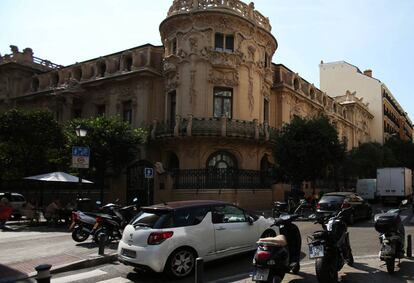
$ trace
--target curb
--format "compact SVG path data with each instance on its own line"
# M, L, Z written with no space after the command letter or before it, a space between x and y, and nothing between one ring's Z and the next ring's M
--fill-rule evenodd
M118 258L116 253L111 253L103 256L97 255L93 255L93 257L88 259L84 259L66 264L56 266L52 266L50 273L52 274L56 274L69 271L92 267L116 261ZM1 278L0 283L15 282L18 280L24 280L30 278L35 278L38 272L34 271L24 275L13 277Z

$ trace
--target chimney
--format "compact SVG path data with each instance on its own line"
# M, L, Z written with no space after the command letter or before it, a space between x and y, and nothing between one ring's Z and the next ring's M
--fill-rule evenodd
M372 70L370 69L368 69L364 71L364 75L371 77L372 77Z

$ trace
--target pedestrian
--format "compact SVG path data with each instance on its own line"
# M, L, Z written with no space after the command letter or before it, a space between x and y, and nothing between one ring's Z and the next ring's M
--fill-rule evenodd
M60 202L59 199L54 199L54 201L53 201L46 207L44 217L49 221L57 223L59 219L59 212L61 208Z
M12 213L12 209L7 198L2 198L0 201L0 229L5 230L6 228L5 223L6 225L7 220L11 217Z

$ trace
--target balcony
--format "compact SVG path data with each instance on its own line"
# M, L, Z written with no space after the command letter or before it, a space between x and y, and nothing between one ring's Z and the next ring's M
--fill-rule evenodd
M173 170L174 189L193 189L197 190L216 189L271 189L272 179L267 172L251 170L233 169L225 169L207 168L205 169Z
M174 1L168 12L169 17L174 15L187 13L191 13L199 11L209 11L220 10L228 12L237 15L250 21L269 32L271 31L271 26L268 18L264 16L259 12L255 10L254 3L247 4L241 1L237 0L196 0L190 1L174 0Z
M276 139L277 129L269 127L267 123L259 124L258 120L248 121L223 118L194 118L190 115L186 120L178 116L175 122L167 121L160 122L154 119L151 129L151 139L155 140L159 139L177 137L203 136L208 137L221 137L245 139L255 141L262 141L274 143Z

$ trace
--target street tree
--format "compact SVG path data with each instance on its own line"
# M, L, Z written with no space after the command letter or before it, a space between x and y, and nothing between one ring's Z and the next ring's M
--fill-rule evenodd
M147 132L144 128L133 129L130 124L121 120L118 116L114 117L102 117L86 119L76 119L69 122L65 128L65 132L68 142L67 144L68 156L70 156L70 151L73 146L88 146L90 149L90 168L87 173L92 178L98 181L99 186L103 191L105 177L110 173L116 175L122 172L125 167L138 158L141 143L145 143L147 136ZM87 129L87 135L81 138L76 136L75 130L79 125Z
M0 114L0 179L5 180L21 179L23 177L47 172L57 170L60 166L61 161L60 157L64 149L64 138L62 129L50 112L43 110L23 110L13 109Z
M278 172L282 172L284 178L290 181L293 185L298 186L304 181L311 181L314 187L314 180L335 176L337 169L344 158L345 154L345 149L344 144L339 141L336 128L330 123L328 118L324 116L320 116L309 119L295 117L290 124L283 125L276 138L275 157L278 167Z
M393 154L396 160L396 162L395 166L400 167L406 167L411 169L414 170L414 143L410 140L403 140L397 137L393 136L385 142L384 147L387 148L392 151Z

